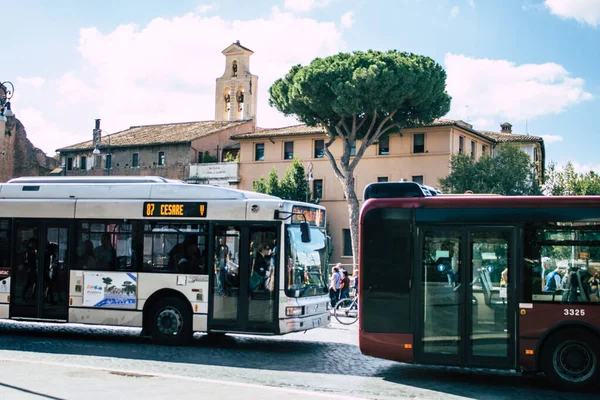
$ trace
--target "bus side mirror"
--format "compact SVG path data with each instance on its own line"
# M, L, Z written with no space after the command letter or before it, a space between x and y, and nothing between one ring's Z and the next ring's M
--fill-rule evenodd
M300 225L301 235L301 239L303 243L307 243L311 241L311 237L310 228L309 224L306 222L301 222Z

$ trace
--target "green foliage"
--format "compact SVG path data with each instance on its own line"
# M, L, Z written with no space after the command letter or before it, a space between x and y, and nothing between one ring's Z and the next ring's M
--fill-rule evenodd
M402 128L431 122L449 111L451 99L445 89L446 74L442 67L428 57L393 50L385 52L370 50L366 52L342 53L324 58L316 58L307 66L295 65L284 78L278 80L271 86L269 104L275 107L286 115L294 115L301 121L312 127L320 122L326 127L331 135L338 135L335 127L341 119L357 117L357 125L361 125L355 138L360 140L369 135L372 121L376 126L389 116L393 115L386 123L397 131Z
M202 163L204 164L209 163L213 163L217 162L217 158L213 156L207 151L205 151L202 158Z
M491 193L505 195L537 195L541 194L538 182L536 170L528 155L513 144L501 144L496 147L496 156L483 155L476 162L471 156L464 154L456 154L451 159L451 173L447 176L438 180L442 191L449 193L463 193L468 190L478 193Z
M266 182L266 181L264 177L260 177L258 181L253 182L253 191L259 193L267 193Z
M308 192L308 186L304 167L298 158L295 157L292 162L286 170L284 175L280 182L281 197L285 199L300 201L306 201L306 197Z
M548 195L600 195L600 176L592 170L586 173L577 173L574 168L571 162L568 162L563 170L559 170L555 163L551 163L545 173L545 178L544 193Z
M223 161L226 162L239 162L240 158L240 154L239 152L234 156L232 152L226 152Z
M274 196L281 197L281 191L280 187L278 174L274 166L270 171L270 172L266 180L266 193Z
M279 179L276 169L272 168L267 178L262 177L253 183L253 191L273 195L288 200L301 201L305 201L308 189L305 174L305 170L300 160L294 157L293 162L289 165L284 174L283 178Z

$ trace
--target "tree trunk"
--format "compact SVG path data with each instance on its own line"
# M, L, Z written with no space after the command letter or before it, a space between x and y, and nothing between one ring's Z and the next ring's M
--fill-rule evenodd
M353 271L357 270L358 261L359 225L359 217L360 209L359 202L354 189L354 177L351 173L343 185L347 200L349 213L349 222L351 238L353 261Z

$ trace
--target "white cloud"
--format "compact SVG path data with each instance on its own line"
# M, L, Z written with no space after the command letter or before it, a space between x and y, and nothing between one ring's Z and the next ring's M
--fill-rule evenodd
M546 7L550 9L550 12L563 18L573 18L582 23L586 23L594 27L598 27L600 24L600 0L545 0Z
M45 83L47 81L43 78L39 77L32 77L28 78L22 77L17 77L17 81L19 84L28 85L32 86L34 88L38 88L42 87Z
M42 111L32 108L25 108L20 110L17 116L25 128L29 140L37 147L43 150L50 155L54 155L57 148L77 143L81 141L75 134L65 131L53 121L47 118Z
M588 172L593 171L600 174L600 164L588 163L584 164L570 161L572 165L575 172L577 173L584 174ZM557 163L556 161L555 166L558 171L564 171L565 168L568 161L562 161ZM548 164L553 161L550 161Z
M345 28L351 28L355 22L354 13L353 11L347 11L341 18L341 26Z
M450 16L451 18L455 18L458 14L459 12L459 8L458 6L454 6L451 10L450 12Z
M284 7L293 11L300 12L307 12L315 8L320 8L325 7L330 4L333 0L285 0Z
M559 135L541 135L546 145L557 142L561 142L563 141L563 137Z
M58 79L49 80L45 89L22 91L23 96L13 109L22 120L34 144L51 155L59 147L91 139L95 118L101 118L104 133L111 133L137 125L214 119L215 79L223 74L226 59L220 52L236 40L256 53L250 57L250 71L259 77L257 94L258 98L257 121L261 127L279 127L298 123L295 118L285 117L274 108L268 105L268 89L275 80L285 75L294 64L307 64L316 57L338 53L347 49L337 22L321 22L282 11L275 7L263 18L251 20L229 20L219 16L207 16L191 13L170 19L156 18L144 26L122 25L107 33L93 27L81 29L78 51L82 59L72 64L79 67L61 74ZM18 110L19 105L45 111L43 115L27 110Z
M468 3L469 1L469 5L471 8L475 8L475 4L474 0L469 0Z
M210 4L200 4L200 5L196 7L196 12L199 14L203 14L215 9L216 8L214 5Z
M447 115L451 118L475 120L482 124L475 124L478 128L498 130L498 123L507 120L513 124L544 115L559 113L576 104L594 98L591 94L584 91L584 79L572 77L564 67L555 63L517 65L507 60L478 59L449 53L445 57L445 67L448 75L447 89L452 98L451 112Z

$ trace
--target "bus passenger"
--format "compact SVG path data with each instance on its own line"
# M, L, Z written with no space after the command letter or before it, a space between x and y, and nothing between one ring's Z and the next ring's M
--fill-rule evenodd
M96 270L113 270L115 266L116 252L112 245L110 241L110 237L109 233L104 232L101 236L101 245L94 249L94 254L96 261Z
M230 254L228 246L225 244L223 236L219 240L219 244L215 252L215 273L217 277L217 291L220 296L226 297L228 293L227 282L227 264L229 260Z
M27 293L30 287L32 288L32 299L35 300L36 296L35 288L36 289L38 263L37 254L38 243L36 238L32 237L29 240L25 257L26 282L21 294L22 300L25 301Z
M269 271L269 267L270 263L267 259L269 256L271 251L269 246L265 244L260 244L257 252L255 261L253 265L252 273L257 274L260 279L255 287L251 288L252 291L265 291L266 287L265 284L267 277L267 272Z
M88 240L85 240L78 249L78 266L83 269L93 270L95 268L94 247L92 241Z

